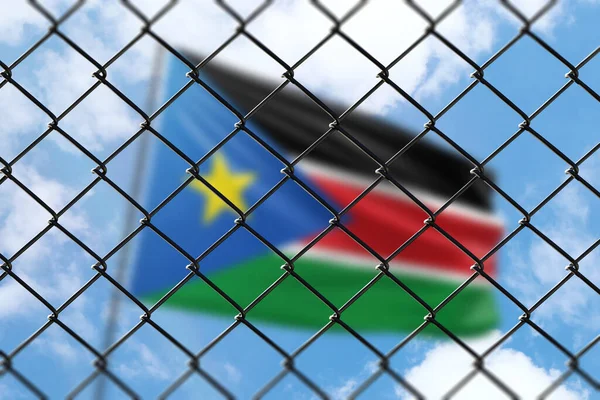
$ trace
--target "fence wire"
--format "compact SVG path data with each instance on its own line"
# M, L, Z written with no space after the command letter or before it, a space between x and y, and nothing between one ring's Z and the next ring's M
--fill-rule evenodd
M579 359L597 344L598 336L575 353L570 351L531 318L533 312L569 280L578 279L600 295L600 290L579 268L580 262L598 246L600 239L579 255L572 256L534 226L533 217L574 179L598 198L600 192L579 174L579 166L599 149L599 143L578 160L571 159L531 127L531 122L572 85L578 85L599 102L600 96L579 77L579 70L600 52L600 47L576 64L571 63L532 30L532 26L554 6L555 1L550 1L529 19L514 5L506 0L500 3L522 23L519 33L480 66L437 30L437 26L463 2L455 1L434 19L417 2L406 0L406 4L428 24L420 37L389 64L383 64L344 32L344 25L362 10L367 1L360 1L340 19L319 1L313 0L309 3L332 23L330 33L293 65L287 64L247 29L273 2L265 1L245 18L223 0L215 3L238 22L238 27L230 38L198 64L194 64L153 30L154 25L177 5L176 0L168 2L152 16L128 0L121 0L122 5L140 21L141 31L106 63L96 60L61 30L62 25L85 4L85 0L78 1L59 16L55 16L37 0L30 0L29 4L50 23L49 31L12 63L0 59L0 90L10 84L49 117L48 128L10 161L0 157L0 184L10 181L52 215L48 225L10 257L0 256L0 280L12 279L39 300L50 312L47 322L14 349L0 349L0 376L11 375L25 386L33 397L46 398L46 394L13 365L13 360L51 325L57 325L95 356L94 372L73 389L68 398L74 398L99 379L107 379L119 388L124 396L139 397L110 366L109 356L144 325L150 326L184 352L189 358L188 369L161 393L159 398L167 398L193 375L198 375L226 398L235 397L226 386L202 367L201 360L218 343L238 327L244 325L282 356L282 370L253 395L258 399L267 394L287 375L294 375L318 397L329 398L328 394L311 379L309 371L301 371L295 364L296 357L333 326L338 325L369 349L379 360L376 370L350 393L350 399L359 396L384 374L417 398L424 398L420 388L412 385L390 366L390 358L412 341L428 326L433 325L473 357L473 370L455 384L445 397L455 396L477 376L483 376L509 397L517 399L520 395L488 369L486 363L490 355L525 325L531 328L568 358L566 369L539 396L546 397L573 375L577 375L597 391L600 382L580 366ZM242 133L263 144L245 125L253 115L287 85L295 85L331 117L331 125L323 127L323 135L291 163L272 149L266 149L285 164L281 181L247 211L240 210L202 177L199 166L232 136ZM228 237L239 229L245 230L285 259L282 276L250 304L238 304L202 273L199 263ZM435 230L473 259L472 275L440 304L431 306L389 271L389 262L427 230ZM238 37L244 37L284 68L283 82L253 110L246 115L242 114L199 78L199 71ZM294 269L294 262L334 228L339 228L378 260L377 274L339 309L302 277L302 272ZM373 183L341 211L337 212L295 174L294 167L333 133L340 133L379 165L373 176ZM430 210L388 173L388 167L427 135L435 135L446 142L472 164L471 179L438 210ZM107 267L107 262L144 229L153 231L187 258L189 275L149 309L125 288ZM189 178L152 210L147 210L106 175L111 161L140 138L146 132L159 139L188 164ZM472 82L436 115L431 113L390 78L389 71L428 37L434 37L473 68ZM151 221L153 217L193 180L199 180L234 209L238 216L225 236L198 257L189 254ZM368 193L386 180L414 200L428 215L421 229L388 257L381 256L342 223L342 217ZM485 271L483 264L522 230L528 230L569 260L564 277L530 307L525 306L506 288ZM294 76L295 70L334 37L341 38L380 70L372 88L339 116ZM12 71L52 37L57 37L95 66L95 83L60 114L56 115L20 83ZM247 218L287 181L293 181L314 197L333 214L329 226L294 257L288 258L275 246L253 229ZM13 171L13 166L51 133L60 134L95 164L93 180L61 209L53 209L29 188ZM59 230L95 260L95 275L57 308L32 288L12 264L53 228ZM522 135L531 135L569 165L566 179L534 208L528 211L498 186L486 173L485 166ZM195 84L208 91L239 119L228 136L198 162L192 160L153 127L153 122L184 92ZM150 37L188 67L188 83L152 113L148 114L110 81L109 67L141 39ZM529 116L485 78L485 71L510 48L527 37L563 64L567 71L564 85ZM480 180L507 201L522 215L517 227L480 259L436 223L436 218L463 193ZM379 88L387 84L424 115L424 129L388 160L380 159L344 129L344 119ZM484 160L478 161L435 126L437 121L478 85L486 88L515 112L522 120L513 134ZM187 348L169 333L169 327L158 324L152 317L154 312L186 282L195 276L200 277L238 311L232 324L202 349ZM514 326L482 353L478 353L436 319L436 315L478 277L482 277L523 312ZM321 329L293 352L288 353L247 318L247 313L285 279L294 279L311 292L331 310L332 314ZM383 352L344 321L344 311L381 279L389 279L422 305L424 319L422 324L389 351ZM61 121L100 85L107 87L140 116L141 128L102 161L61 127ZM62 217L102 180L145 216L128 235L105 255L97 254L60 222ZM143 314L138 323L121 337L102 348L95 348L61 320L61 314L97 280L104 280L138 306Z

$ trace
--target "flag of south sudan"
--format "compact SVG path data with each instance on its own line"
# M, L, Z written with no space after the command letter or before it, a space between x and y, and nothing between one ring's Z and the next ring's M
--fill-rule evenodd
M244 309L283 275L288 275L246 314L249 320L317 330L325 325L333 310L281 267L286 262L282 255L294 260L294 272L336 307L341 307L379 273L376 268L381 262L373 252L386 260L422 228L428 215L405 193L385 179L344 213L340 221L344 228L335 227L314 244L313 239L329 227L334 215L356 199L378 176L379 164L337 130L322 139L332 120L316 103L290 83L248 119L244 127L271 148L262 145L243 129L232 135L239 118L201 85L194 84L164 111L158 131L193 161L202 160L198 173L241 211L252 210L245 222L251 230L241 227L222 240L240 215L198 179L193 181L163 206L151 222L189 255L199 258L199 270L210 282L195 276L178 289L164 305L182 309L233 317L239 312L211 286L217 287ZM434 229L428 229L389 261L390 273L434 309L472 274L473 259ZM460 156L421 141L390 164L388 174L434 212L470 179L473 165ZM428 313L425 307L385 275L342 313L341 319L360 332L409 331L417 327ZM480 182L467 189L435 222L477 257L484 256L500 239L503 227L491 213L490 192ZM157 301L189 274L189 261L152 229L143 229L137 253L131 292L150 304ZM496 327L498 316L493 287L480 278L471 283L441 310L435 318L457 335L476 335ZM201 69L198 78L244 116L262 101L278 84L241 73L213 62ZM381 160L387 160L415 137L403 128L357 110L344 119L341 127ZM154 208L189 177L188 164L168 146L158 141L153 145L146 201ZM169 65L166 77L166 93L175 93L186 81L187 66L177 60ZM304 155L293 171L294 176L315 192L328 208L281 171L287 166L269 150L274 150L290 162L303 153L318 139L320 144ZM485 262L486 273L496 276L495 256ZM341 113L342 107L327 103L336 112ZM257 207L253 206L265 195L269 197Z

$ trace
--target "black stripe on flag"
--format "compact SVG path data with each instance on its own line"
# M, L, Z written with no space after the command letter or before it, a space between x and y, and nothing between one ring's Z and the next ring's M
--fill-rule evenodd
M248 122L259 125L278 145L292 157L297 156L327 131L332 120L317 104L293 85L289 84L262 107ZM402 184L422 190L446 200L457 192L473 177L470 173L474 165L458 153L454 154L421 140L402 155L389 166L389 173ZM199 78L209 80L217 86L213 88L245 114L251 110L273 91L280 82L258 78L223 65L212 60L199 71ZM405 146L416 135L404 128L377 116L354 110L341 123L343 128L382 160L387 160ZM377 176L374 172L378 165L341 134L337 133L327 138L310 153L307 159L362 176L367 175L374 180ZM486 211L491 210L490 189L482 182L478 181L459 197L458 202ZM327 101L327 106L340 114L345 108ZM185 53L189 59L199 63L201 57Z

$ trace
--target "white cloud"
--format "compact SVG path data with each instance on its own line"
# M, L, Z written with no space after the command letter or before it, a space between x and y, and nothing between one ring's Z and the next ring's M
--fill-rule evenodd
M17 258L13 265L13 272L47 300L56 307L79 289L84 283L84 270L81 264L82 258L67 246L69 239L57 230L53 228ZM26 192L7 182L0 186L3 200L0 204L0 251L6 256L12 255L44 228L50 218L50 214L33 201ZM0 320L15 318L22 321L40 317L42 309L49 314L43 305L11 277L6 277L0 285ZM77 193L71 188L45 176L30 165L20 165L13 172L20 180L50 206L56 208L63 205ZM75 361L84 349L65 342L65 334L57 325L46 332L34 342L40 351L51 351L66 361ZM94 325L85 314L89 308L84 293L59 316L76 332L89 340L95 340L97 333ZM89 233L88 217L76 206L59 220L78 236L85 238Z
M119 138L123 141L134 133L142 118L134 116L133 110L106 87L100 86L72 111L59 125L74 137L83 145L93 152L104 148L104 144L115 143ZM36 94L42 103L56 114L61 113L79 96L92 86L95 80L90 76L97 69L75 51L59 52L52 50L47 50L40 55L41 63L34 73L37 86ZM56 141L64 150L80 152L64 140ZM49 136L56 139L57 134ZM48 77L59 77L54 79Z
M72 341L66 340L68 334L63 331L59 326L52 326L33 342L33 345L37 347L38 351L43 352L46 356L50 352L59 357L53 357L62 362L72 365L74 363L81 361L87 350L77 344L74 346Z
M44 129L44 122L48 122L34 104L10 84L4 86L0 91L0 113L2 120L0 127L0 154L4 159L14 156L16 151L25 136L30 136L32 130L39 131L40 134Z
M38 301L15 281L10 278L5 278L0 291L0 304L3 304L0 308L0 320L9 317L28 317L33 310L39 310L42 306Z
M7 181L1 187L3 200L0 206L0 241L3 254L9 255L15 252L44 228L52 216L22 189ZM49 179L30 166L22 163L13 169L13 174L26 186L50 207L55 210L65 205L75 196L76 192L67 186L53 179ZM88 229L87 218L74 208L73 212L67 212L60 222L69 226L74 233L85 235ZM35 254L30 250L23 256L36 258L41 256L50 249L43 246L35 246L41 254ZM48 235L58 241L66 240L64 236L53 228Z
M237 384L241 382L242 376L241 371L234 365L228 362L226 362L223 367L224 368L227 375L228 380L233 383Z
M369 3L341 29L385 65L389 63L418 38L428 24L403 3L376 0ZM321 94L334 93L336 100L355 101L379 81L376 76L379 70L342 39L335 38L310 57L305 65L298 68L296 78L305 85ZM303 2L276 2L255 21L248 26L248 30L290 65L294 63L326 35L333 24L313 7ZM391 71L392 78L407 92L420 96L438 95L440 91L467 74L472 69L438 41L432 38L424 42L413 51L407 60ZM205 39L193 46L196 51L207 53L214 49L233 32L234 24L220 9L213 7L186 6L191 2L182 2L156 28L169 42L190 47L190 38L198 36ZM488 6L472 1L454 11L440 26L442 33L470 56L476 58L491 49L498 20L493 18L497 14ZM270 60L247 40L237 40L218 57L223 61L278 79L284 70L280 65ZM375 96L369 104L370 110L387 111L398 101L399 95L390 90L385 94ZM423 5L435 16L451 2L438 1ZM347 8L347 1L325 1L326 6L332 9ZM191 20L205 23L184 23ZM180 28L186 26L185 34Z
M458 382L473 369L473 357L453 342L446 342L439 345L425 354L423 361L418 365L406 371L403 376L427 398L436 399L441 398ZM514 391L522 398L527 399L537 398L560 374L559 370L541 368L527 355L517 350L505 347L501 347L495 350L485 361L486 368L493 372L499 379ZM505 399L506 395L501 391L488 379L480 373L454 397L458 399L480 399L484 394L486 399ZM559 387L553 394L554 398L567 399L586 399L590 396L588 391L577 386L572 385ZM501 334L495 333L489 337L468 343L476 350L480 352L485 350L499 338ZM412 398L399 388L396 393L403 399ZM435 378L435 384L431 383Z
M8 400L27 399L31 397L31 394L20 387L14 386L6 383L6 377L5 380L4 382L0 383L0 400Z
M328 389L331 394L332 398L337 400L346 399L354 392L361 382L365 380L371 375L375 373L378 369L378 360L374 360L366 363L360 373L342 382L340 385L328 388Z
M391 2L383 0L372 0L341 28L344 32L385 65L389 63L418 38L427 26L425 21L402 2ZM358 99L377 82L378 69L343 40L334 38L296 70L296 79L321 95L333 94L334 98L349 103ZM270 49L290 65L294 63L323 38L333 24L311 5L300 1L277 1L246 28ZM414 49L407 58L391 70L391 78L405 90L419 99L436 95L465 77L474 69L436 39L430 38ZM234 30L235 22L212 2L181 1L154 29L171 44L182 46L206 54L217 48ZM507 22L517 25L518 21L497 1L468 1L453 11L436 29L471 58L479 62L489 56L496 43L499 26ZM222 61L278 79L284 70L282 66L271 60L246 39L238 39L217 57ZM383 113L390 111L399 102L399 95L390 90L377 93L365 104L369 110ZM566 20L569 11L563 6L554 9L538 22L542 34L550 35L555 27ZM450 1L438 0L418 3L432 16L437 16L450 5ZM529 17L546 4L546 0L529 0L517 3ZM343 0L330 0L322 2L340 18L350 4ZM251 9L255 2L233 1L231 7ZM139 1L139 7L144 10L149 2Z
M41 252L26 252L19 261L18 266L14 271L16 275L50 302L55 305L65 300L69 294L76 292L84 283L81 272L81 266L73 264L62 264L64 254L58 255L49 255L49 248L45 247ZM12 317L28 318L31 311L39 310L43 307L40 302L14 279L7 277L2 284L0 292L0 319ZM69 323L76 327L78 332L84 333L89 337L96 334L94 328L83 313L85 297L82 296L64 312L69 316ZM43 261L46 271L41 271L36 267Z
M19 43L24 39L25 31L29 28L36 32L41 31L42 26L50 24L26 2L16 2L9 7L6 7L0 15L0 33L1 41L9 43Z
M547 205L541 213L546 213L542 219L534 217L531 222L559 246L573 257L579 257L597 238L597 234L593 227L590 216L592 205L584 195L587 189L577 182L572 182ZM527 243L515 243L508 246L508 256L513 267L506 276L506 281L510 288L516 289L517 297L527 306L531 306L547 291L561 280L567 273L564 268L568 265L569 261L539 238ZM556 322L562 325L576 326L586 332L595 331L600 327L600 318L594 317L597 305L595 292L575 277L556 292L534 312L533 318L537 323L544 324ZM600 271L592 267L600 262L600 254L596 250L584 258L580 265L582 273L593 282L600 282Z
M13 77L56 115L61 113L96 81L91 75L97 68L59 39L49 40L28 57L36 60L34 68L19 66L13 73ZM102 86L96 90L61 122L60 126L92 151L102 150L105 145L120 142L134 133L142 118L107 88ZM117 2L87 1L61 28L76 44L102 64L111 57L132 38L140 26L139 22ZM41 112L27 112L36 107L24 97L19 95L6 98L7 92L0 96L0 103L6 116L0 130L5 139L0 147L1 154L12 153L25 145L17 139L27 132L43 133L41 127L50 122L50 118ZM31 25L39 31L48 24L30 4L20 3L8 16L11 22L2 26L2 20L6 15L0 16L0 24L10 35L0 37L0 44L16 47L23 45L19 26ZM135 82L135 75L147 78L148 74L135 74L137 70L146 70L150 59L149 46L135 46L123 57L123 61L110 69L109 80L116 85ZM43 4L57 15L73 2L65 0L54 0ZM77 151L62 139L55 142L65 151ZM15 91L9 83L1 91ZM58 135L49 135L50 141Z
M133 341L128 341L126 347L132 355L129 359L127 364L121 364L117 367L117 371L124 376L131 379L134 378L148 378L148 377L165 381L173 378L173 370L169 368L167 364L156 356L146 344Z
M345 399L355 390L358 385L358 382L354 379L349 379L341 386L334 389L332 393L332 398L337 399Z

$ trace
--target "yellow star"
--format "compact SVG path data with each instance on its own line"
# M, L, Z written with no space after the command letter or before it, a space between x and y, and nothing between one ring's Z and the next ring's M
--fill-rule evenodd
M244 211L248 208L244 200L243 192L255 181L256 176L252 173L234 173L229 167L224 156L218 153L213 156L212 169L208 175L203 175L204 178L230 201L240 209ZM210 223L223 212L229 211L236 213L231 207L220 198L203 183L198 180L194 180L191 184L192 188L200 192L205 196L206 202L204 213L204 223Z

